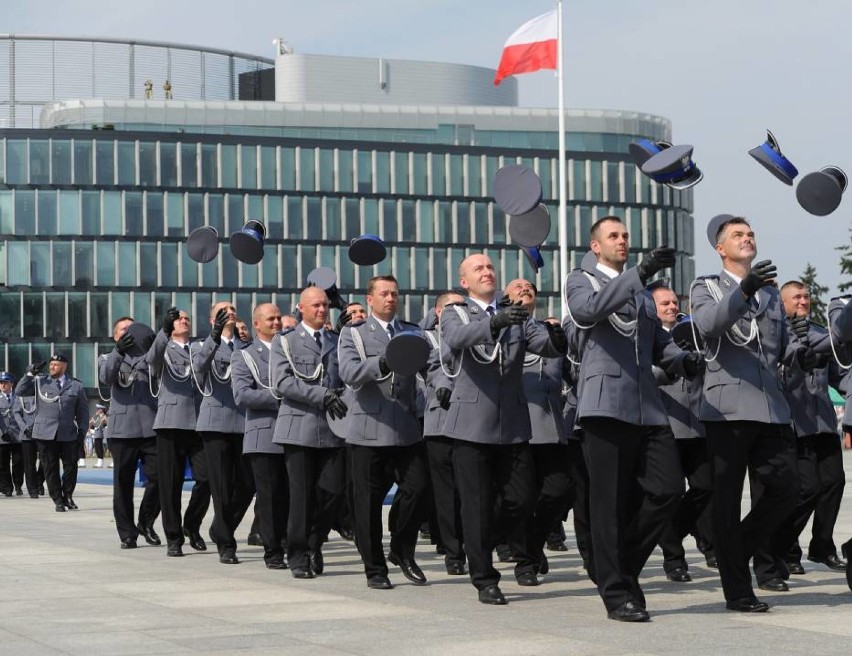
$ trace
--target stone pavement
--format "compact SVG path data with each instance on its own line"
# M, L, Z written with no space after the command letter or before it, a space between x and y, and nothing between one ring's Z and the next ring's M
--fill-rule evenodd
M706 567L689 539L692 584L673 584L664 580L659 552L652 557L642 579L653 621L633 626L608 620L596 591L583 575L576 551L550 553L551 571L540 588L520 588L514 583L510 565L499 565L509 606L490 607L479 604L468 578L444 575L442 558L422 540L417 558L430 580L429 587L412 587L392 565L391 580L398 585L393 591L368 591L355 548L334 534L325 550L326 574L314 580L296 581L286 571L265 570L261 548L243 546L247 525L239 529L241 565L220 565L214 551L194 552L186 544L184 559L165 558L165 548L143 545L132 551L120 550L112 519L110 486L86 483L74 494L81 511L56 514L48 499L0 498L0 655L262 654L289 655L353 654L364 655L451 655L668 654L849 654L852 650L852 597L843 575L805 561L806 575L792 578L790 593L760 593L773 607L769 614L743 615L724 610L717 574ZM838 544L852 534L852 488L849 484L836 535ZM852 472L852 456L846 455L847 472Z

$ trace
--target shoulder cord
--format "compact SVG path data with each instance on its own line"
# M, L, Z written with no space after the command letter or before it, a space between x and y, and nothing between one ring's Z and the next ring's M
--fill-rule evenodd
M324 373L324 366L320 357L320 362L312 374L304 374L297 369L292 359L292 354L290 345L286 335L280 335L279 338L283 352L294 375L297 379L308 382L313 382L321 379Z
M367 361L366 353L362 338L359 332L354 328L350 326L350 334L352 337L353 344L357 352L362 363ZM392 371L387 374L377 379L376 382L382 382L390 378L392 387L395 380L394 372ZM356 386L345 384L350 389L356 392L360 390L362 386ZM338 339L337 348L338 358L338 362L340 362L339 350L342 339L342 334L340 339Z
M728 341L735 346L744 347L753 341L757 341L759 357L764 357L758 326L756 318L751 318L750 323L750 333L747 337L736 324L724 334ZM720 303L724 295L716 282L709 278L705 278L703 282L716 303ZM719 337L715 350L711 358L705 349L705 361L711 362L717 359L721 345L721 337ZM689 303L690 316L693 312L692 301L694 288L699 281L695 280L690 287L688 305ZM690 325L697 352L699 350L695 324L693 320Z
M524 368L531 367L538 364L538 370L539 368L538 377L540 381L543 377L543 368L544 362L543 358L539 355L530 353L525 353L523 365Z
M35 381L34 381L38 398L47 403L56 403L60 401L59 394L55 395L57 396L49 397L42 393L41 389L40 378L39 376L35 376Z
M440 357L440 350L441 346L440 341L431 330L424 330L423 333L427 338L431 345L432 349L439 349L439 359ZM425 378L418 372L417 376L426 384Z
M157 375L161 378L164 370L166 370L170 377L177 382L186 382L193 375L191 362L192 350L191 343L189 347L190 353L190 364L186 366L184 374L176 373L174 364L168 354L168 344L163 354L164 363ZM148 383L149 391L153 398L158 398L162 389L162 385L158 386L157 391L154 393L153 384L153 377L149 369ZM203 390L200 391L204 394Z
M133 365L129 374L124 373L120 368L116 383L119 387L126 388L131 388L136 381L139 370L136 365ZM112 401L112 395L106 396L103 393L99 377L98 376L97 387L98 394L102 401L108 403ZM99 369L98 364L99 360L108 358L108 354L96 355L96 369ZM142 361L141 359L137 364ZM149 379L150 382L150 374Z
M37 406L34 401L32 408L28 410L24 402L23 397L19 396L17 398L19 399L21 407L23 413L30 415L36 412Z
M491 353L488 353L487 348L483 344L476 345L467 349L474 360L481 364L491 364L498 360L498 365L502 372L502 353L501 342L507 328L502 329L497 337L495 346ZM439 356L441 367L445 375L452 379L457 378L461 371L464 354L464 350L462 350L458 366L458 370L455 374L451 374L446 368L444 364L442 351L439 347ZM470 325L470 319L465 310L461 307L457 305L451 306L461 321L463 325ZM442 344L442 328L441 321L439 318L438 327L438 336L439 344Z
M189 362L188 369L191 376L196 385L203 397L210 397L213 393L213 384L209 377L205 377L204 381L205 385L203 387L199 382L198 377L193 364L193 343L189 343Z
M211 377L223 385L229 385L231 376L231 367L230 362L228 365L223 376L220 376L216 370L215 361L211 360L210 367L210 376L205 377L205 384L203 387L199 382L198 375L194 367L192 355L193 347L194 343L190 343L189 350L190 360L189 367L192 377L201 393L205 397L209 397L213 395L213 384ZM219 350L217 344L216 350Z
M247 351L249 349L242 349L240 352L255 382L259 388L267 390L275 399L280 401L284 396L279 395L275 389L271 384L271 350L268 365L268 380L270 381L270 385L265 384L261 381L259 368L255 360Z
M852 369L852 360L848 363L844 363L841 361L834 343L833 332L831 329L831 323L829 315L826 313L826 317L829 335L829 340L833 356L839 367L845 371ZM845 305L849 302L845 299L840 301Z

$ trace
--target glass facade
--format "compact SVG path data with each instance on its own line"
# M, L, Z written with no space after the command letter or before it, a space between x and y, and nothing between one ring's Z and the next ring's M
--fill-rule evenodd
M560 299L557 244L557 155L554 134L522 132L479 139L482 133L467 126L467 145L407 141L376 130L340 134L313 129L313 136L281 137L66 129L40 130L0 130L0 323L6 368L20 376L28 363L61 348L71 354L75 374L90 388L95 386L95 356L110 347L111 322L125 314L155 326L167 308L176 304L192 313L193 333L207 333L207 312L212 300L231 299L241 317L250 318L254 304L272 299L286 313L292 310L309 271L320 265L335 268L342 296L362 299L367 280L375 274L393 272L401 282L401 316L418 321L440 292L457 285L457 264L470 252L486 251L493 259L502 283L523 275L538 284L541 313L559 315ZM568 172L568 237L572 267L585 253L590 224L606 214L622 215L630 230L634 262L637 252L667 241L679 250L672 285L682 295L694 276L692 194L659 187L640 174L625 152L632 135L569 135ZM490 200L495 170L510 163L523 163L539 173L554 224L542 252L547 265L535 276L520 250L508 243L507 217ZM229 252L226 239L249 219L262 220L268 228L264 259L257 265L240 264ZM362 233L376 234L388 244L388 260L374 267L357 267L348 260L348 240ZM188 258L184 242L188 232L201 225L215 226L220 236L220 254L213 262L201 265Z

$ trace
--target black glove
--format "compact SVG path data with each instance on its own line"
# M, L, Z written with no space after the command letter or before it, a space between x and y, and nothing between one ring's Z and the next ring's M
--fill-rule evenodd
M807 346L809 346L808 332L809 328L809 322L807 317L801 317L797 316L790 320L790 327L792 331L798 339L801 342Z
M87 429L83 428L78 428L77 435L78 441L82 443L86 440L85 439L87 433Z
M706 362L702 354L698 353L690 352L686 354L683 360L683 367L686 378L691 379L701 374L703 374L706 369Z
M8 433L3 432L1 436L0 434L0 439L4 442L11 442L12 440L11 435Z
M327 411L334 419L343 419L348 411L347 405L342 401L334 390L328 389L325 393L323 400L323 409Z
M504 295L498 303L496 304L498 308L505 308L509 307L513 305L513 303L508 295Z
M558 352L563 353L567 351L568 343L567 336L561 325L553 324L549 322L545 322L545 326L549 333L551 342Z
M221 342L221 336L228 319L229 311L225 308L220 308L215 315L212 329L210 335L213 340L218 344Z
M26 438L28 439L32 439L32 429L30 426L29 428L25 428L23 432Z
M675 262L675 250L665 245L663 245L656 248L643 258L636 268L641 281L644 286L651 277L662 269L674 266Z
M132 334L125 332L122 336L116 343L115 350L121 355L125 355L135 344L135 340Z
M180 312L175 306L166 311L166 315L163 321L162 329L166 336L170 337L173 331L175 321L180 317Z
M743 294L748 298L752 297L760 288L769 284L776 277L776 266L769 260L763 260L752 267L750 273L741 281L740 288Z
M450 400L452 392L449 388L441 387L436 389L435 395L440 407L445 410L448 410L450 406Z
M335 325L335 331L339 333L341 332L343 327L344 327L348 324L352 317L352 316L348 311L344 311L339 316Z
M818 367L819 365L819 356L809 345L808 347L798 350L796 354L799 364L803 370L809 372Z
M689 352L695 352L695 344L693 340L685 338L681 338L683 339L675 340L675 344L682 350Z
M381 374L384 376L390 373L390 368L387 363L385 356L379 356L379 366Z
M31 364L28 368L26 373L31 376L35 376L39 374L44 368L48 364L45 360L40 362Z
M492 334L495 338L501 330L512 325L523 325L529 317L528 313L520 304L510 305L501 310L490 319L490 326Z

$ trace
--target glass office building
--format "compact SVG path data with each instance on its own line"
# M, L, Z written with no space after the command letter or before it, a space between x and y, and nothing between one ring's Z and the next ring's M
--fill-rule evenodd
M59 349L71 355L75 375L94 388L96 354L109 349L112 322L125 314L156 327L166 309L174 304L192 313L194 333L206 334L211 301L230 298L247 320L255 303L272 300L289 313L310 270L320 265L335 268L343 297L362 299L366 281L374 274L392 272L401 282L401 315L418 321L440 292L457 285L457 265L470 252L486 251L494 260L502 283L520 276L534 280L539 288L541 313L559 314L560 278L556 238L557 142L555 110L483 105L420 105L188 100L79 99L48 104L41 113L41 129L0 129L0 324L6 368L20 375L28 363ZM627 144L638 137L670 139L670 124L663 118L627 112L571 110L568 117L569 248L572 266L585 254L589 227L598 217L613 213L623 217L632 234L632 260L641 251L667 241L679 251L672 284L682 294L694 276L692 194L657 186L639 173L627 156ZM542 250L546 265L535 275L520 250L509 242L506 217L490 199L494 172L508 163L523 163L539 173L554 226ZM226 238L250 219L262 220L268 228L263 260L257 265L240 264L229 252ZM366 233L380 236L388 246L388 260L373 267L355 267L346 256L350 238ZM201 265L188 258L184 244L188 232L204 224L217 228L221 241L219 257Z

